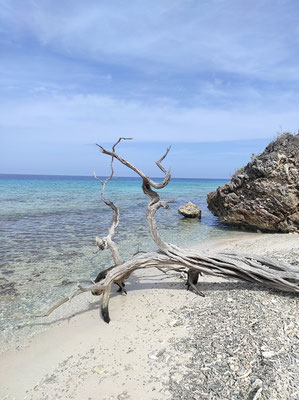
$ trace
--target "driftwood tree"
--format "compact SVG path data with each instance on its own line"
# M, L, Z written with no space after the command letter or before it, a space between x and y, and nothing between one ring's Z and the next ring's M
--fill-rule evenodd
M47 316L64 303L84 292L90 291L94 295L102 295L101 313L105 322L110 323L109 311L108 307L112 283L119 285L119 291L125 293L125 281L134 270L154 267L166 272L170 270L177 270L186 272L187 280L187 289L191 288L198 294L204 296L196 287L199 274L207 274L226 278L239 279L245 281L258 283L265 286L291 292L299 292L299 266L288 265L263 256L225 252L207 254L181 248L173 244L165 242L159 234L155 218L156 212L161 208L168 209L170 204L173 200L161 200L157 190L164 188L169 182L172 174L162 166L162 162L168 154L170 147L156 164L165 176L162 182L156 182L150 178L139 169L116 153L116 147L121 140L128 140L132 138L120 138L113 146L111 151L98 145L101 152L111 158L110 164L111 170L110 176L104 181L100 179L94 174L95 178L101 183L101 197L104 203L113 210L112 224L106 237L96 238L96 244L100 250L110 249L114 264L98 274L93 284L85 288L78 284L78 288L68 297L64 298L44 313L38 314L30 314L30 316ZM157 252L138 253L126 261L122 260L117 246L113 239L119 222L119 210L113 202L105 198L104 193L106 184L114 177L113 163L115 159L139 175L142 181L142 190L149 200L146 212L146 217L151 235L158 248Z

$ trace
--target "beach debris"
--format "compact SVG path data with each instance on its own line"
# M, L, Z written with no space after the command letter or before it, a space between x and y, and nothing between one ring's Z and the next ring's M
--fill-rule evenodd
M156 360L157 359L157 355L155 351L152 352L148 354L148 358L151 360Z
M239 279L246 282L250 282L285 291L299 293L299 266L289 264L264 256L249 254L240 254L232 252L203 252L182 248L170 243L165 242L159 234L156 222L156 212L162 208L167 210L174 200L162 200L156 190L166 187L171 178L170 170L166 170L161 164L170 150L169 146L165 153L156 163L157 167L166 175L163 180L159 182L154 181L142 171L116 153L116 147L121 141L131 138L119 138L110 151L99 145L100 151L111 158L110 166L111 172L110 176L104 181L98 178L94 172L94 176L101 184L101 199L113 212L112 223L107 235L102 238L96 238L96 243L100 250L109 249L113 259L113 265L100 272L92 285L85 287L78 283L77 288L68 296L61 300L44 313L25 314L21 316L29 316L44 317L49 315L56 309L73 298L87 291L93 294L102 296L101 307L101 314L106 323L110 323L109 306L110 293L112 284L117 284L121 293L126 294L124 281L129 278L132 272L138 269L151 268L156 268L166 273L170 271L185 272L187 276L187 289L191 288L198 295L205 296L196 286L200 274L208 274L223 278ZM111 200L105 198L104 191L106 184L114 178L113 162L115 159L136 173L142 179L142 190L149 200L146 212L147 221L152 238L159 250L155 252L138 252L126 261L122 260L118 247L113 238L119 222L119 210ZM232 306L232 313L236 312Z
M158 351L153 351L147 355L150 360L162 363L168 364L171 359L171 355L167 353L165 348L162 349Z
M190 201L185 204L179 207L178 212L180 214L187 218L201 218L201 211L197 206L197 205Z
M170 388L173 400L208 399L233 399L260 400L273 399L282 400L298 398L299 378L299 366L297 361L299 356L298 336L286 337L285 332L290 323L294 323L294 328L298 334L299 321L297 317L298 304L299 298L294 294L282 294L263 290L252 284L245 285L241 282L226 281L207 285L208 296L204 300L205 313L201 313L201 309L188 312L189 307L177 305L177 312L185 323L192 325L187 337L182 337L170 342L168 352L176 354L175 362L170 364ZM226 301L228 291L234 301L236 312L232 313L232 305ZM275 355L270 358L264 358L261 352L271 352ZM182 359L187 354L191 355L188 361ZM291 363L291 358L295 358L295 363ZM216 390L221 387L221 392ZM188 303L193 303L187 299ZM271 302L275 299L276 303Z
M252 160L244 167L233 175L231 181L219 187L214 191L208 194L207 199L209 209L214 215L219 217L223 222L275 232L299 232L299 209L298 205L299 191L299 134L295 135L285 133L278 137L275 141L270 143L260 155L252 155Z
M109 372L102 367L104 366L96 366L92 368L92 372L99 374L104 374L105 372L105 374Z

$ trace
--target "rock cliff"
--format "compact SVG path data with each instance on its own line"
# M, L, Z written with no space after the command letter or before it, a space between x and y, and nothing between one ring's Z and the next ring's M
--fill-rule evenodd
M215 191L208 194L207 199L209 209L212 213L220 218L222 222L258 228L265 230L279 232L299 232L299 134L295 135L285 133L269 144L261 155L257 156L243 168L237 171L229 183L219 187Z

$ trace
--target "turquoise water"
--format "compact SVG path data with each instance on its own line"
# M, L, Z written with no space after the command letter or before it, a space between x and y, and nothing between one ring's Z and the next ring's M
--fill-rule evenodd
M44 305L51 304L71 289L77 281L83 282L95 277L98 271L112 265L111 257L108 250L99 252L94 242L95 236L105 236L110 223L112 211L100 201L100 183L91 177L27 176L0 175L0 270L1 312L2 328L10 323L8 317L13 314L39 311L36 306L38 300ZM228 234L228 228L209 212L206 206L206 195L226 181L222 180L183 179L172 179L167 187L159 191L162 199L176 198L169 211L159 210L157 218L160 232L165 240L180 245L186 245L203 240L220 237ZM138 250L152 250L156 248L149 235L145 217L147 200L142 191L140 178L121 178L110 182L105 193L120 209L120 224L115 240L118 244L124 260ZM194 201L202 211L202 221L183 219L177 212L178 207L188 201Z

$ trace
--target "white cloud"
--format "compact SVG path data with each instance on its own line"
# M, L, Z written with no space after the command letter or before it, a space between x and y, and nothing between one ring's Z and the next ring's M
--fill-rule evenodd
M288 111L274 112L255 109L240 110L236 109L232 110L207 109L199 107L185 108L165 101L151 106L133 101L124 101L107 96L89 95L74 95L72 96L54 96L50 98L24 101L15 100L1 105L1 129L8 143L17 142L19 135L25 135L29 141L42 141L46 143L70 143L77 144L111 141L120 136L131 136L140 141L193 142L233 140L256 138L272 138L275 133L281 129L294 131L298 131L298 113L292 110Z

